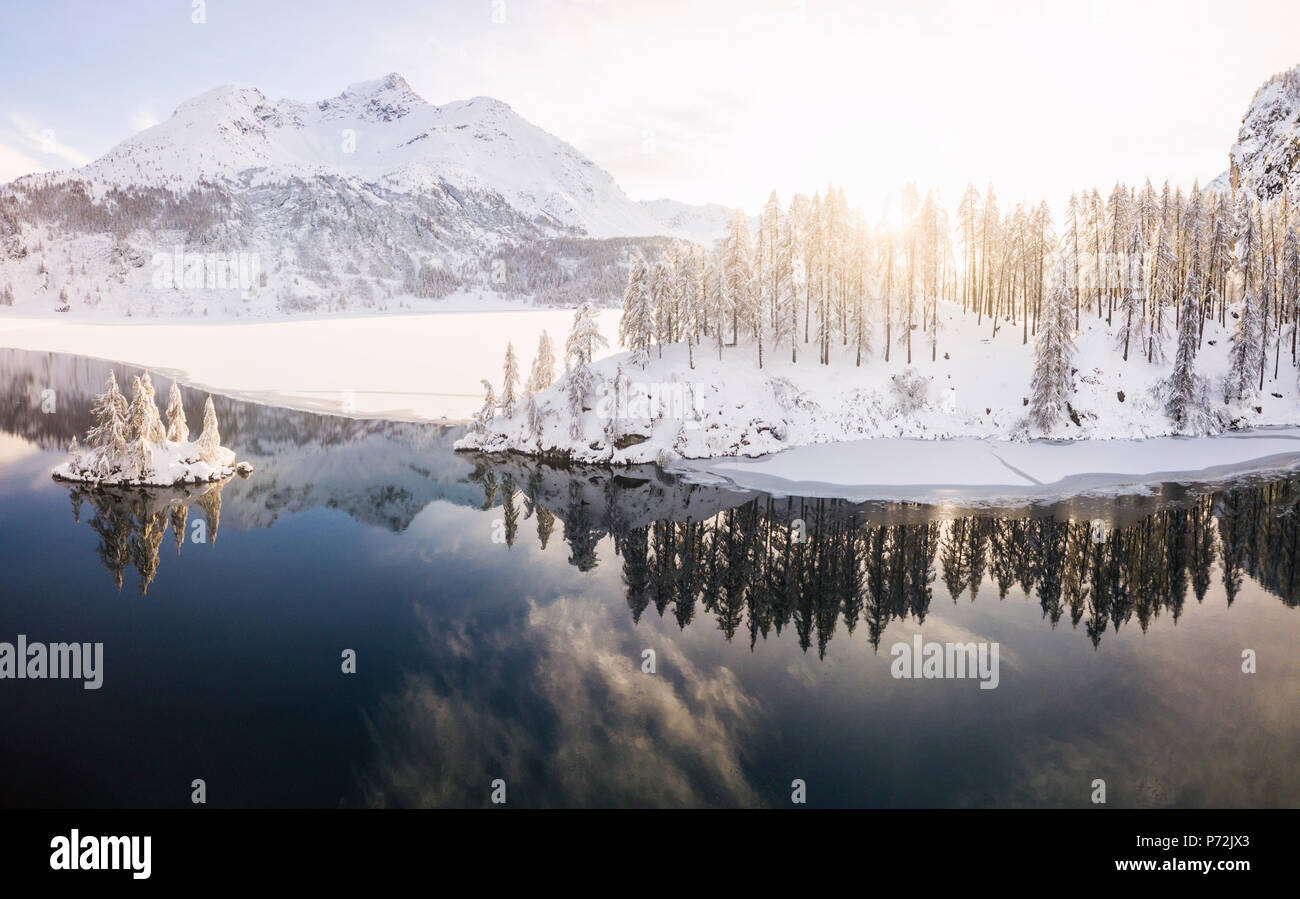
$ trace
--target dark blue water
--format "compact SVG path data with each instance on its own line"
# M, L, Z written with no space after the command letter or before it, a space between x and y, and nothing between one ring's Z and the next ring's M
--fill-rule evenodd
M0 680L0 803L6 806L189 806L193 779L205 780L209 806L484 806L502 778L509 806L788 806L798 778L812 806L1090 806L1097 778L1114 806L1294 806L1300 803L1300 518L1300 480L1256 480L1212 487L1171 485L1148 496L984 510L774 498L681 484L649 468L614 473L454 455L455 429L320 416L217 398L224 441L258 469L210 491L85 491L49 479L71 436L81 433L108 365L76 358L0 350L0 640L103 642L105 679L98 691L69 680ZM890 648L918 633L925 641L998 643L998 688L983 690L974 679L894 679ZM186 390L191 423L197 426L203 395ZM53 387L58 409L41 412L41 391ZM807 542L791 541L793 519L805 521ZM356 674L341 671L346 649L356 652ZM1094 543L1093 519L1109 523L1106 539ZM1242 672L1242 651L1254 651L1256 673ZM642 672L645 650L654 650L655 673Z

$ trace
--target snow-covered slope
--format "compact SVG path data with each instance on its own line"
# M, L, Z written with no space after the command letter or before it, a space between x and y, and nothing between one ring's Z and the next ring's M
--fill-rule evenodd
M1300 65L1292 70L1273 76L1257 91L1243 119L1237 142L1230 151L1232 186L1246 189L1259 199L1274 199L1287 187L1293 199L1300 194Z
M922 338L915 341L910 365L905 346L896 347L888 363L876 351L856 366L853 347L832 347L831 365L791 361L787 348L769 348L760 370L754 345L724 348L722 361L712 346L695 347L693 369L683 343L656 349L644 369L626 351L600 359L591 365L592 385L577 422L570 411L568 376L536 396L541 428L533 429L525 403L468 432L456 448L494 453L515 452L594 463L633 464L733 456L755 457L799 446L879 438L1051 438L1072 440L1158 437L1252 427L1300 425L1296 371L1283 352L1274 378L1272 354L1260 395L1224 402L1223 381L1230 368L1228 330L1208 319L1196 365L1208 388L1206 420L1182 429L1166 416L1163 390L1169 367L1134 354L1124 363L1116 353L1116 328L1090 316L1083 319L1074 357L1068 415L1046 435L1027 424L1034 347L1024 341L1022 328L1005 322L995 336L952 304L940 303L941 340L936 359ZM876 328L871 345L881 348L884 335ZM1164 356L1174 357L1171 335L1165 341ZM935 474L935 483L947 483L952 477Z

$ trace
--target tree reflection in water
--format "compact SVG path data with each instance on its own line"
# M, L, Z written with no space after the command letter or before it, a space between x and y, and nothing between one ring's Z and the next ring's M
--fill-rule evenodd
M139 576L140 593L145 595L156 574L160 563L159 550L169 528L178 556L187 539L197 542L215 542L219 528L223 482L180 487L97 487L79 484L71 487L70 492L74 520L80 524L89 506L89 526L100 538L95 552L120 591L127 565L134 566ZM187 527L191 506L197 506L202 518L202 528Z
M635 621L650 608L686 627L703 613L711 616L730 642L743 630L751 644L792 627L803 650L815 647L822 658L839 625L851 636L860 625L877 650L884 630L895 619L924 623L934 596L936 575L954 602L992 585L1001 599L1015 586L1035 598L1053 628L1065 618L1096 646L1107 631L1135 621L1144 632L1162 613L1178 620L1189 592L1201 602L1217 571L1231 605L1247 575L1292 608L1300 595L1299 478L1238 484L1194 495L1148 512L1133 523L1108 528L1033 506L1012 513L992 512L928 519L919 506L858 505L838 500L739 496L732 507L696 515L662 513L684 504L652 479L571 472L559 478L556 470L514 461L504 465L482 460L471 478L484 487L483 510L503 509L507 546L517 541L522 522L533 516L544 548L557 518L562 522L571 564L586 572L597 566L597 544L608 535L621 562L627 603Z

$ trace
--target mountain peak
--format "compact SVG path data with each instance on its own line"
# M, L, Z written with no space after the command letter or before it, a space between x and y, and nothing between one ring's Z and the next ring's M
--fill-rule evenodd
M390 122L405 116L415 108L426 105L426 101L412 89L406 80L399 73L393 72L376 79L350 84L339 96L319 102L318 107L321 112L340 116L351 115L371 121Z
M1230 153L1232 187L1242 187L1259 199L1273 199L1285 190L1300 191L1300 66L1275 75L1266 81L1255 94L1242 122L1237 141Z

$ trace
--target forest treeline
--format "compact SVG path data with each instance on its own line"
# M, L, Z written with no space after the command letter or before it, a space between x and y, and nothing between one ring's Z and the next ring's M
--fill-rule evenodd
M1246 399L1262 389L1267 375L1279 376L1283 354L1295 365L1300 307L1300 242L1296 209L1287 191L1262 204L1243 191L1155 188L1149 181L1140 188L1118 184L1105 197L1095 188L1070 197L1058 234L1046 203L1002 209L992 185L982 194L969 185L951 217L939 195L910 186L903 192L898 220L870 225L861 211L850 208L842 189L831 187L811 197L796 194L784 207L773 191L754 226L738 211L715 250L677 244L653 259L634 258L624 295L620 340L643 364L654 347L683 341L693 348L745 345L761 368L773 353L830 364L834 355L846 355L855 365L901 352L909 365L919 353L935 361L943 348L940 301L951 304L995 337L1002 328L1019 329L1022 344L1035 340L1031 419L1045 430L1062 416L1072 388L1070 364L1076 335L1088 315L1103 320L1113 333L1115 361L1169 365L1163 396L1171 419L1193 431L1214 391L1225 401ZM1195 358L1205 344L1205 323L1214 320L1229 331L1230 376L1212 385L1198 374Z

